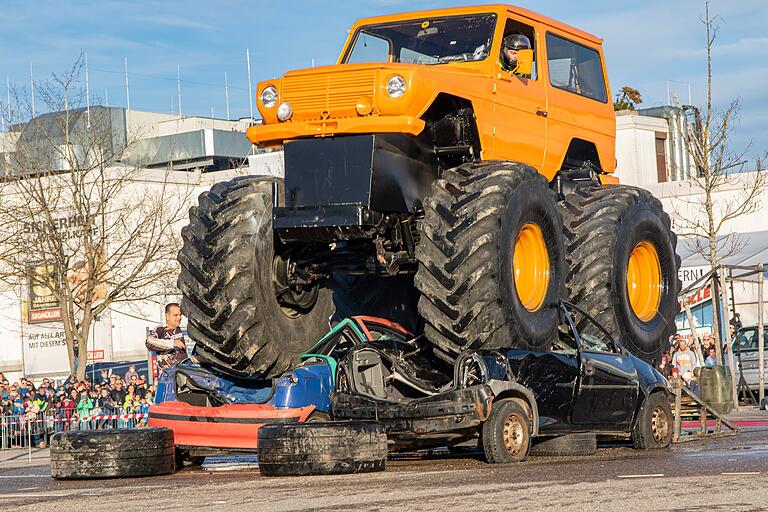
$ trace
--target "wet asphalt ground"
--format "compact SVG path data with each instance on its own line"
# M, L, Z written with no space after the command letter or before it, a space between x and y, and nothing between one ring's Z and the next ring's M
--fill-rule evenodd
M278 511L343 510L392 510L423 511L538 510L633 511L692 510L739 511L768 510L768 427L750 428L735 436L679 444L660 452L637 452L625 443L602 444L596 455L584 457L544 457L509 466L484 464L480 453L450 454L444 451L392 455L384 473L336 476L267 478L252 470L213 472L190 467L171 476L97 481L56 481L51 478L45 452L38 452L30 466L24 451L0 461L0 509L12 511L33 511L204 510L261 510Z

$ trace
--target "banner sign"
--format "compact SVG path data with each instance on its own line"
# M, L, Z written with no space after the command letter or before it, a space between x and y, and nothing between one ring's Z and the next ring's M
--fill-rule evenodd
M69 372L69 362L64 330L57 323L52 326L30 325L23 332L23 347L24 369L27 376L51 374L63 374Z
M56 321L61 319L61 310L59 302L51 290L55 285L56 279L54 267L51 265L34 265L30 267L29 280L29 287L28 294L29 298L28 317L29 324Z
M692 307L711 300L712 296L711 287L707 286L697 291L697 292L686 295L686 299L689 306ZM682 300L678 298L681 310L684 315L684 306Z

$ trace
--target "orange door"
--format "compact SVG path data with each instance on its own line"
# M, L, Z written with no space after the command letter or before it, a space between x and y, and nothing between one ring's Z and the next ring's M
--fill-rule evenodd
M540 62L535 33L535 28L528 23L523 23L513 18L508 18L504 32L504 36L516 33L521 33L530 39L534 49L534 70L530 77L517 76L503 69L501 57L497 58L495 83L494 142L494 157L503 159L523 162L540 169L545 157L547 136L547 101L545 84L539 72Z

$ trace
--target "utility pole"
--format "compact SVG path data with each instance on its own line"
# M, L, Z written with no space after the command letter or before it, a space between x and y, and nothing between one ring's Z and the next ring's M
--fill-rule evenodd
M128 126L130 107L130 100L129 85L128 64L127 57L125 57L125 79L126 101L126 125ZM127 126L126 127L127 132Z
M250 56L249 49L247 49L246 52L247 61L248 81L249 98L250 116L250 122L252 123L254 118L253 105L253 97L252 80L251 73Z
M90 108L90 104L89 81L88 58L87 53L85 54L85 74L86 94L87 116L87 126L89 129L91 125Z
M758 349L759 361L758 365L759 371L759 404L761 404L765 396L765 362L764 358L765 350L764 315L764 300L763 296L764 278L764 264L758 266L759 271L758 274Z
M228 91L228 79L227 72L225 72L225 96L226 110L226 114L227 120L230 120L229 96Z
M179 113L179 117L183 117L182 104L181 86L180 75L180 65L177 64L177 87L178 101Z
M105 88L105 105L108 109L109 105L108 90L109 89Z
M31 100L32 117L33 119L36 115L35 106L35 99L34 82L33 75L32 62L30 62L30 80L31 96Z
M6 104L7 110L7 116L8 126L9 132L12 123L11 114L10 91L10 80L8 76L7 77L6 81L7 89L7 100Z

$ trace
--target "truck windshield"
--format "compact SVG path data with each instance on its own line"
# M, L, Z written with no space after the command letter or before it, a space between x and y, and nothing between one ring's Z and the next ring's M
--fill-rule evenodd
M356 33L352 44L345 56L344 63L366 63L389 62L432 65L453 62L467 62L484 60L490 52L497 15L489 13L413 20L361 27Z

